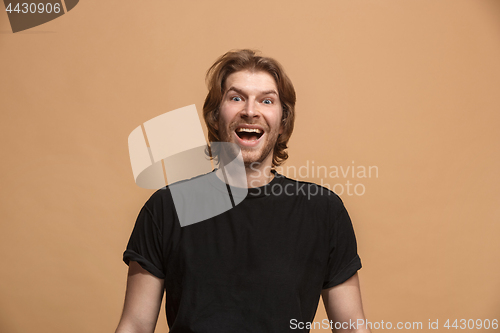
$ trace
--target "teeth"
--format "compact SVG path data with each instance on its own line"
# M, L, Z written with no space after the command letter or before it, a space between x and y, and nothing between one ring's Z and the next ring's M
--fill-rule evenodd
M262 130L258 129L244 128L239 128L235 131L240 132L254 132L259 134L262 133Z

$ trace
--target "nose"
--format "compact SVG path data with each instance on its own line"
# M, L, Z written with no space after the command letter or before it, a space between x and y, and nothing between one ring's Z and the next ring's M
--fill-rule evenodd
M244 108L241 112L242 119L243 118L258 118L260 115L258 104L255 99L251 98L249 98L245 104Z

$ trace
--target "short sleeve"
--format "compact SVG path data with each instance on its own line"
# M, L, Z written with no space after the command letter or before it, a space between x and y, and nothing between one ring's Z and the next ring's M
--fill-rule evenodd
M328 266L323 285L323 289L330 288L344 282L355 274L361 267L361 261L357 251L357 245L354 231L351 220L347 211L339 197L335 196L334 204L335 208L330 210L334 218L332 227L330 231L330 251L328 261Z
M126 249L123 255L123 260L128 266L130 261L136 261L146 270L158 278L164 279L165 275L163 267L162 238L161 232L154 218L154 216L148 207L144 205L138 216Z

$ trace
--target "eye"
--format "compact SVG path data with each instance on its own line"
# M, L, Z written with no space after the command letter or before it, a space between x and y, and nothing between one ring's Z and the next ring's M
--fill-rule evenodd
M242 99L238 96L234 96L230 98L232 99L230 100L235 101L241 101Z
M272 104L273 103L271 99L264 99L263 102L265 104Z

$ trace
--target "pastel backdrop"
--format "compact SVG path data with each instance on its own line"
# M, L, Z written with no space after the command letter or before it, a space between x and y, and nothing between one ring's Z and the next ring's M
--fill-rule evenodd
M495 0L335 0L242 2L209 0L126 2L89 0L80 2L71 12L43 25L13 35L5 13L0 12L0 98L1 192L0 252L3 256L0 277L0 331L8 333L41 332L114 332L122 310L127 268L121 258L138 212L152 192L134 184L126 137L140 124L168 111L195 103L200 115L205 94L204 73L216 58L230 49L253 48L282 62L297 89L297 121L283 173L336 188L347 206L354 224L363 265L360 277L366 317L373 322L418 322L439 321L439 332L447 319L500 319L500 223L499 129L500 121L500 2ZM155 332L168 332L163 308ZM327 318L320 302L315 321Z

